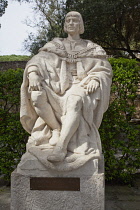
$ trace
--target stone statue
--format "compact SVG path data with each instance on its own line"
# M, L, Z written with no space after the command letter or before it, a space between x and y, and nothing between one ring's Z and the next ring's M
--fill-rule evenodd
M21 122L24 128L30 135L27 145L27 153L35 157L48 168L65 171L75 169L81 166L91 159L99 159L102 153L101 142L98 130L102 120L104 112L107 110L109 102L112 73L111 67L109 63L106 59L106 52L98 45L88 40L81 39L80 34L84 33L84 25L80 13L73 11L67 14L65 19L64 28L65 32L68 34L67 38L55 38L40 49L38 54L36 55L27 63L23 79L23 83L21 87Z

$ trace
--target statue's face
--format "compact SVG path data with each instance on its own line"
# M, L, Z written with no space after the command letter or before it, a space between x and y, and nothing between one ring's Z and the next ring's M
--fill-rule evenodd
M66 17L66 22L65 23L68 35L69 34L73 34L71 35L75 34L79 34L80 32L79 31L80 27L80 23L79 18L78 16L70 16Z

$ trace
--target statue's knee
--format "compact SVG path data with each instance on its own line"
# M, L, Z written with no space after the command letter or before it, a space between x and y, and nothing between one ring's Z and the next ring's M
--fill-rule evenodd
M42 91L32 91L31 94L31 98L33 105L33 106L37 107L41 105L41 103L42 105L45 98L46 100L46 94L44 90L40 90Z
M70 111L80 111L82 107L82 98L80 96L72 95L68 97L67 105L67 109Z

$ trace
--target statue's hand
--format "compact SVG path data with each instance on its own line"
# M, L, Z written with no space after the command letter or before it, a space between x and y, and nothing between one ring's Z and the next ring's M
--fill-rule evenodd
M29 75L29 91L38 91L42 90L41 80L39 76L38 76L36 72L31 72Z
M86 89L86 94L92 93L97 90L97 89L99 86L99 82L96 80L91 80L88 84L84 86L84 89Z

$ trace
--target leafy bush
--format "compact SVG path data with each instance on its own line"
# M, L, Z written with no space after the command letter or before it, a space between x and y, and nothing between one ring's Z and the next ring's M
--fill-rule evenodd
M135 110L134 100L137 98L136 92L138 87L139 75L139 71L140 69L138 63L134 60L122 59L124 58L117 59L111 58L113 59L109 59L113 69L113 74L114 74L112 87L111 92L111 99L109 108L105 114L103 120L102 124L100 128L100 133L102 141L103 149L105 158L105 162L106 180L114 182L131 183L133 178L132 174L134 174L140 167L140 156L139 152L140 144L140 125L136 125L130 121L133 117Z
M20 93L19 95L22 78L23 70L19 69L15 70L9 69L9 70L4 72L0 72L0 149L0 173L5 174L5 178L8 179L10 178L10 174L14 169L18 163L22 155L25 151L25 143L27 138L27 134L23 129L20 123L19 118L19 111Z
M138 84L139 74L138 75L139 68L138 64L135 60L121 59L123 58L117 59L111 58L110 61L113 68L114 77L113 78L112 90L110 106L107 112L105 113L103 121L99 132L100 132L105 160L106 180L114 182L131 183L133 177L132 174L136 172L140 165L140 155L138 154L139 142L139 130L140 126L135 124L130 121L135 111L134 101L136 98L137 82ZM10 69L10 70L4 72L0 72L0 103L1 101L0 110L0 145L1 149L0 154L0 167L1 173L5 174L8 179L11 173L14 169L18 163L22 155L25 151L25 146L28 136L28 135L23 129L19 121L19 103L20 99L19 92L22 79L23 70L21 69L14 70Z
M0 62L13 61L28 61L29 60L31 56L21 55L3 55L5 56L0 56Z

